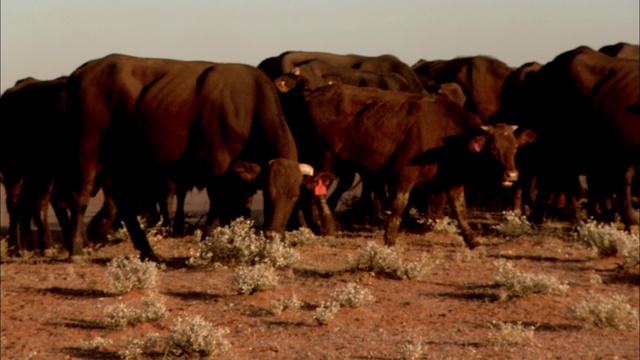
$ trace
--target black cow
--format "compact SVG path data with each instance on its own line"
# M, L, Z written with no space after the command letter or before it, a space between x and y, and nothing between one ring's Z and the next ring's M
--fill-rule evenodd
M59 202L60 197L53 194L55 177L64 169L65 147L68 142L68 136L66 112L66 77L61 77L54 80L44 81L29 78L18 81L15 86L7 90L0 99L0 168L7 193L6 203L10 219L9 232L9 243L10 251L20 254L25 250L38 250L46 256L54 256L55 246L48 227L47 214L48 205L51 200L64 233L68 235L69 221L65 210ZM31 219L35 222L38 231L37 242L31 238Z
M258 69L243 64L218 64L210 62L139 58L123 55L114 54L86 63L71 74L68 81L69 113L77 138L78 181L76 185L78 202L72 213L74 220L72 234L71 261L77 260L82 253L83 217L99 167L110 176L113 198L136 247L144 259L157 259L135 217L140 205L148 202L155 184L170 179L177 184L195 184L207 188L213 209L208 218L208 225L226 221L237 215L238 203L244 204L259 186L265 189L265 226L268 231L283 232L286 221L299 194L302 176L297 159L296 147L283 115L273 83Z
M436 190L446 191L452 209L459 222L465 242L471 249L478 245L466 220L464 194L465 165L479 153L490 154L502 169L495 180L509 186L519 177L514 165L515 151L519 144L527 143L530 132L526 130L517 140L513 133L513 128L507 125L483 126L478 118L454 102L442 96L432 95L418 95L342 85L321 87L303 97L312 122L298 125L306 128L307 138L317 144L312 161L323 171L331 172L335 160L350 162L358 172L381 178L387 183L392 205L392 213L385 233L385 243L389 245L395 244L399 224L411 190L416 184L427 182Z
M531 219L537 222L542 220L543 206L549 192L560 190L570 194L574 204L579 190L578 176L585 173L587 181L601 178L597 174L607 174L607 185L597 183L596 188L606 186L621 199L623 212L622 219L627 227L638 223L632 214L630 194L630 168L640 161L640 114L634 111L640 102L640 69L637 61L610 57L587 47L580 47L561 54L538 70L529 74L521 85L520 91L495 117L494 121L513 121L519 123L521 127L533 129L540 137L536 142L537 150L536 184L539 193Z

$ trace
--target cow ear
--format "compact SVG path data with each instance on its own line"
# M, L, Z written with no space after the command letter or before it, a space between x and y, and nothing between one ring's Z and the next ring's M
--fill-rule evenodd
M261 171L260 166L254 163L250 163L245 161L236 161L232 166L230 170L243 180L248 182L252 182L256 180Z
M523 146L524 145L532 142L536 139L537 135L535 132L529 129L525 129L525 130L516 135L515 136L519 146Z
M474 137L473 137L471 141L468 144L468 150L474 153L478 153L481 152L485 145L487 139L487 135L478 135Z
M288 74L281 76L274 80L274 83L279 91L283 93L285 93L296 87L298 82L298 77Z

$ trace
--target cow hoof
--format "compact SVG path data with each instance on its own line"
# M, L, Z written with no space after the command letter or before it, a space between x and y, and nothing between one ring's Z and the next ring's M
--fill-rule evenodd
M162 263L166 261L165 260L154 252L149 252L151 253L141 254L140 258L142 262L147 261L158 263Z
M72 264L81 265L86 263L86 260L84 256L80 255L73 255L71 256L70 257L70 261Z

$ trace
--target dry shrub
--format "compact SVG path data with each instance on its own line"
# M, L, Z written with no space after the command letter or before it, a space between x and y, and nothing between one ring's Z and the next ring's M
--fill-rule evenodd
M256 291L261 291L275 288L278 283L278 277L273 267L268 264L259 264L252 266L240 266L235 269L233 275L233 283L238 289L239 293L244 294L250 294Z
M534 338L534 332L536 328L535 326L531 326L527 327L520 322L514 323L506 323L498 321L494 321L490 326L492 331L490 336L493 340L499 346L522 345L536 345Z
M130 325L135 325L139 323L157 321L166 316L167 312L163 299L155 295L143 297L143 308L139 309L122 304L117 304L106 308L104 312L105 317L102 322L105 327L114 328L123 328Z
M401 360L414 360L421 359L426 350L423 345L421 340L412 339L404 344L401 349Z
M419 261L406 263L402 262L394 249L383 245L379 245L373 242L368 242L367 244L359 248L356 257L351 260L353 268L357 270L370 271L383 274L390 277L400 279L413 279L424 275L429 269L432 264L427 264L428 260L427 256L423 255Z
M336 315L341 308L340 304L334 301L330 301L326 302L322 302L320 307L317 308L314 314L314 318L318 324L322 325L326 325L335 318Z
M188 319L180 318L176 321L176 326L170 329L170 335L165 340L167 347L166 352L178 356L187 356L188 358L201 357L217 356L226 354L231 347L230 343L224 336L230 332L225 328L219 328L206 321L201 317L197 315Z
M298 300L297 296L294 294L291 299L285 300L287 299L280 298L280 300L272 300L271 305L269 311L274 315L280 315L284 311L290 309L296 310L302 307L304 304L302 301Z
M590 328L594 326L599 327L609 327L620 330L629 330L637 328L638 324L638 311L629 305L623 297L618 295L611 297L607 297L591 293L585 299L570 307L568 317L574 319L584 322L586 328Z
M347 307L356 308L374 302L375 298L368 289L363 288L355 283L349 283L341 288L333 292L329 297L329 302L334 302L338 303L342 307Z
M254 221L241 218L237 218L230 225L216 228L205 240L200 243L197 251L187 261L188 266L204 266L214 263L219 263L230 266L243 265L249 266L261 263L268 263L272 266L280 269L291 267L299 258L299 254L278 238L269 239L261 232L256 231L253 227Z
M502 224L492 226L492 228L502 235L509 237L515 237L523 235L528 235L534 232L533 228L531 224L527 219L526 216L520 216L513 211L503 211L502 214Z
M108 263L106 271L110 279L110 285L107 292L113 294L123 294L131 291L135 289L147 289L155 287L157 282L157 275L160 268L156 263L148 261L143 262L136 258L129 256L124 257L120 256L113 259Z
M562 295L569 289L568 285L561 283L557 278L547 275L537 275L523 272L516 269L513 262L502 259L493 262L497 269L498 273L495 279L496 284L506 289L511 296L520 297L535 293Z
M571 237L578 241L595 250L599 256L610 256L617 255L624 260L625 267L631 267L639 264L639 240L638 236L631 233L619 230L614 225L598 223L594 221L589 221L578 227Z
M304 245L316 242L321 238L317 236L308 228L304 227L290 232L286 232L286 237L285 242L290 246L297 246Z
M428 224L433 231L440 234L450 236L456 236L460 233L458 222L454 219L450 218L446 216L440 221L434 221L430 219L427 222L427 226Z

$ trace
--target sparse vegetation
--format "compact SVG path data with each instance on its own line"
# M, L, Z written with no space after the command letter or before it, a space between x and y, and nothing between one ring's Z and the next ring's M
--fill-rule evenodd
M422 358L426 348L422 344L422 340L410 340L403 345L401 349L401 360L416 360Z
M515 237L523 235L528 235L534 232L533 228L531 224L527 219L526 216L520 216L513 211L502 211L502 221L500 224L492 226L492 228L502 235L509 237Z
M638 236L624 231L618 230L613 224L608 224L598 223L594 221L588 221L583 225L578 227L572 236L576 240L595 250L599 256L612 256L617 254L624 262L625 267L630 267L637 266L639 262L639 240Z
M499 321L495 321L490 324L491 332L490 336L497 346L526 345L535 345L537 344L534 338L534 332L536 328L535 326L525 326L522 322L512 323L507 323Z
M342 307L347 307L356 308L374 302L375 298L370 291L354 283L349 283L341 288L333 292L329 297L329 302L334 302L338 303Z
M278 277L273 267L268 264L258 264L253 266L240 266L235 269L233 275L233 283L238 289L239 293L244 294L250 294L256 291L261 291L271 289L276 287L278 283Z
M565 284L563 284L555 277L547 275L537 275L523 272L516 269L513 262L502 259L493 262L496 268L498 273L495 279L495 284L507 290L510 296L520 297L535 293L560 295L566 293L569 287Z
M377 244L373 242L369 242L364 246L359 248L358 253L352 261L352 267L357 270L370 271L383 274L390 277L400 279L412 279L422 276L428 271L432 264L428 264L429 260L425 254L419 261L405 263L401 261L395 250L386 246Z
M322 325L326 325L333 320L340 309L341 308L340 304L334 301L330 301L326 302L322 302L320 307L317 308L314 314L314 318L318 324Z
M127 326L149 321L156 321L166 316L167 311L163 300L157 296L148 296L143 299L143 308L142 310L122 304L118 304L107 307L104 312L105 317L102 322L105 327L114 328L123 328Z
M636 329L638 325L638 312L631 307L622 296L607 297L595 294L589 294L584 300L570 307L569 312L569 318L575 319L583 322L587 328L594 327L609 327L620 330L627 330Z
M129 256L121 256L115 258L108 263L106 271L110 279L110 285L106 292L113 294L123 294L131 291L135 289L150 289L156 286L157 282L157 275L160 268L156 263L148 261L143 262L136 258Z
M435 221L431 219L427 220L427 225L435 232L443 235L452 236L456 236L460 233L458 222L454 219L449 218L446 215L443 219Z
M195 267L218 263L231 266L243 265L250 266L262 263L267 263L279 269L291 267L299 258L299 254L277 238L270 239L253 228L254 221L240 218L233 221L230 225L217 228L203 241L199 245L198 250L188 259L187 264Z
M182 318L178 319L175 327L171 328L169 337L165 339L167 347L166 353L170 353L176 356L186 356L190 358L197 357L203 357L223 355L227 353L231 346L230 342L224 336L229 333L229 329L216 327L197 315L188 319Z
M89 351L100 351L113 344L113 341L101 337L97 337L87 342L81 342L79 348L84 351L88 352Z
M280 315L284 311L290 309L296 310L303 306L304 304L302 301L298 300L297 296L294 294L291 299L286 299L280 298L280 300L272 300L271 305L269 311L274 315Z
M286 232L286 244L290 246L296 246L309 244L318 241L319 237L314 234L309 228L304 227L290 232Z

